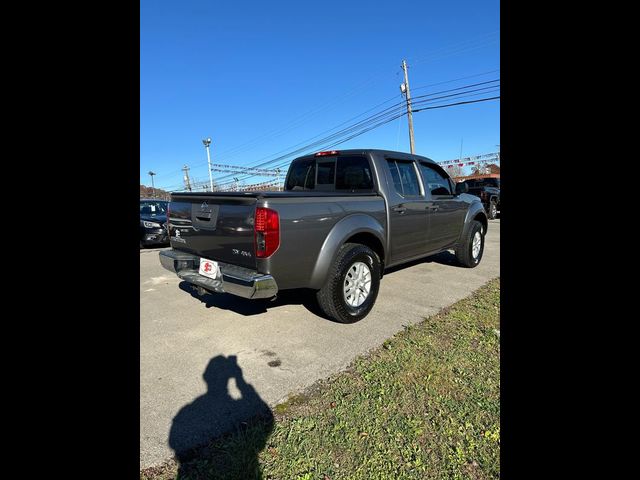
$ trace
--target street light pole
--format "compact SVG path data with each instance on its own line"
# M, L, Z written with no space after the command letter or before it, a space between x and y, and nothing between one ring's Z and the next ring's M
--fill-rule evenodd
M152 190L153 194L152 194L155 199L156 196L155 192L154 181L153 176L157 174L156 173L152 171L150 171L147 173L151 176L152 186Z
M207 152L208 162L209 175L210 183L210 191L213 192L213 186L212 171L209 147L211 143L211 138L207 138L202 140Z

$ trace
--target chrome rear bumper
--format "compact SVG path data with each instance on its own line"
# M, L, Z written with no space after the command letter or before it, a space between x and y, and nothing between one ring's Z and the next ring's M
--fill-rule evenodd
M199 274L200 257L180 251L172 249L159 252L160 262L164 268L177 274L178 277L192 284L213 292L222 293L224 292L249 299L271 298L277 294L278 288L274 278L270 275L261 274L252 270L217 261L221 274L220 278L212 279Z

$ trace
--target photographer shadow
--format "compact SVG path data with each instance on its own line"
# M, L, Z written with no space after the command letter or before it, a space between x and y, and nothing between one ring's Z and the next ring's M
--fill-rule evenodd
M228 478L257 479L261 478L258 456L265 446L273 428L273 415L270 409L250 384L246 383L236 357L219 355L210 360L202 377L207 385L207 392L190 403L181 408L173 420L169 436L169 446L174 450L179 466L177 479L182 480L188 478ZM228 389L232 378L237 388L233 397Z

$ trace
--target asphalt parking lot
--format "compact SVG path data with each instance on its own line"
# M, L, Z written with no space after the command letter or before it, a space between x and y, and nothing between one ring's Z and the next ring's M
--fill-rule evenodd
M185 448L236 425L247 415L264 404L272 406L287 398L290 393L298 391L346 367L357 356L379 345L406 325L413 324L466 296L500 273L500 220L491 220L489 225L483 260L476 269L458 267L452 254L446 253L388 271L382 281L377 302L369 317L353 325L338 324L319 317L308 309L300 292L285 293L273 302L250 301L223 294L199 297L172 273L163 269L158 260L159 249L140 250L140 468L158 465L173 455L175 447ZM242 401L248 385L253 387L251 396ZM180 424L174 421L180 411ZM184 412L191 411L186 421ZM191 403L193 408L182 409Z

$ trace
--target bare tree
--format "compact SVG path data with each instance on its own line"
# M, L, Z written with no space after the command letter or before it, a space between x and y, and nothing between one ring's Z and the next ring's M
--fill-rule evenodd
M462 170L463 168L458 165L458 164L454 164L446 167L445 169L447 172L452 178L459 177L463 175Z
M474 175L480 175L485 173L485 164L480 162L476 162L471 168L471 174Z

